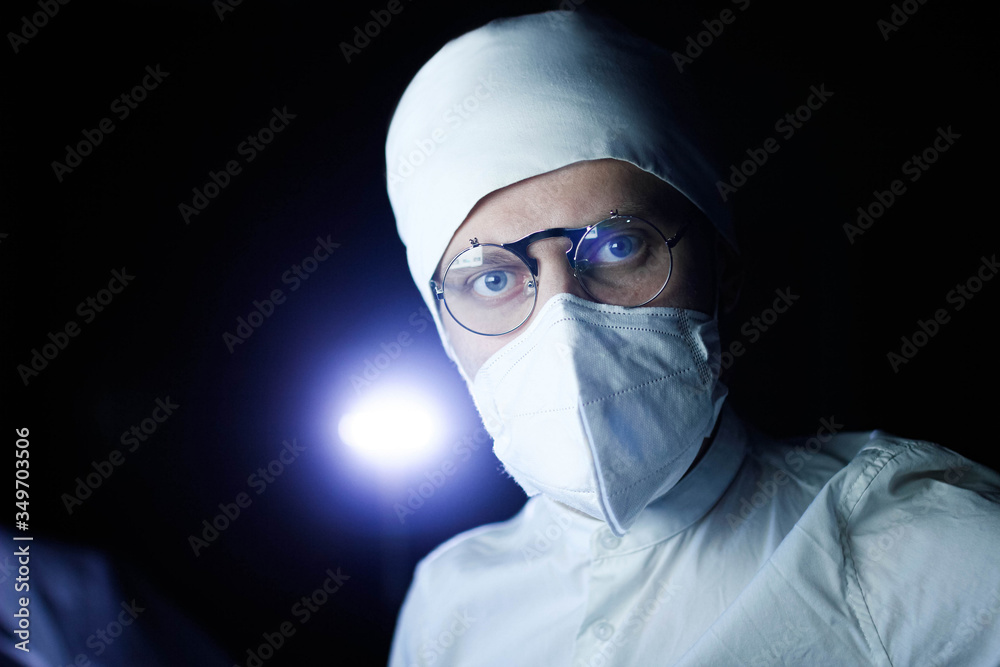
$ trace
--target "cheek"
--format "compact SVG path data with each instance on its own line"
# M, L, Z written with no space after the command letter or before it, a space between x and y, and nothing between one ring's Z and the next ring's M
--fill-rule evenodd
M486 360L516 336L484 336L472 333L457 324L446 311L442 321L450 343L462 368L470 380L474 379L476 374Z

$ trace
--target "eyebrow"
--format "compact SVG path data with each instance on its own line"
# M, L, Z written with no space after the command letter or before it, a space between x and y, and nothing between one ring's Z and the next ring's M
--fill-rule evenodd
M647 218L654 213L653 207L646 200L640 199L625 199L620 201L620 206L616 209L621 214L627 214Z
M466 267L458 267L465 269L479 271L486 268L512 265L513 262L496 256L485 256L478 265ZM467 249L467 248L460 251L456 255L456 257Z

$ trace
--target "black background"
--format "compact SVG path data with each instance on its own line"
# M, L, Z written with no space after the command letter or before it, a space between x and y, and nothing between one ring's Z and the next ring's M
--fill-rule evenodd
M398 609L416 561L444 539L473 526L510 517L524 501L519 488L500 473L486 444L404 524L393 509L446 455L397 479L384 479L349 455L330 427L358 395L350 379L402 331L414 340L376 380L412 382L446 409L441 451L479 428L473 406L431 327L417 332L409 319L423 304L410 278L385 191L384 139L394 106L411 77L446 41L493 18L553 9L559 3L517 2L451 4L404 0L403 10L348 64L339 46L386 3L244 2L220 18L212 3L69 2L16 53L4 40L1 261L3 275L4 433L12 449L14 426L32 429L32 532L37 540L85 543L133 563L242 665L246 649L289 617L291 604L320 585L329 567L351 578L268 664L384 664ZM876 1L863 10L837 3L752 3L685 71L699 91L733 162L774 135L774 121L806 101L810 86L824 84L834 95L732 199L750 274L732 330L770 305L778 287L801 297L731 368L731 400L747 418L776 435L815 433L820 418L832 416L851 430L881 428L903 436L932 440L996 468L995 438L988 432L996 406L995 314L1000 286L990 282L958 312L945 295L997 252L995 180L996 8L926 2L886 41L876 24L894 9ZM678 51L730 2L691 2L667 9L660 3L585 0L587 10L607 12L649 39ZM181 407L71 516L59 498L119 443L119 434L150 415L156 399L168 396ZM187 538L246 486L247 475L277 456L286 437L307 449L214 543L195 558ZM26 386L15 369L71 318L81 324L75 305L107 285L112 270L125 267L136 279ZM275 106L297 116L200 214L185 224L177 207L236 155L237 145L268 122ZM170 74L73 172L58 181L50 164L107 116L111 101L140 82L147 64ZM284 288L289 299L231 355L221 336L274 288ZM898 177L908 190L852 245L841 226ZM896 373L886 357L941 307L952 319ZM915 183L900 172L901 165L949 126L962 137ZM279 277L327 236L341 247L291 294ZM23 0L5 5L0 26L10 32L39 7Z

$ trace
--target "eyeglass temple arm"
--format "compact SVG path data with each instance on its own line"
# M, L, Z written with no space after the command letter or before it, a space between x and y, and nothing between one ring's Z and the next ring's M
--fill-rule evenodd
M673 248L681 239L691 224L690 220L682 226L674 235L666 240L666 243L669 248Z
M436 283L432 277L429 282L433 297L437 300L442 300L443 302L444 296L443 291L443 287L438 287Z

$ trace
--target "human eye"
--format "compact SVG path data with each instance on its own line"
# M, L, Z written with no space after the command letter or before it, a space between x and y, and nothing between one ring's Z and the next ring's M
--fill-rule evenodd
M518 276L514 271L502 269L494 269L480 273L472 278L469 283L477 296L488 298L498 298L507 296L515 285Z
M618 233L600 241L588 255L587 259L593 264L609 264L624 263L637 258L646 250L646 241L640 234Z

